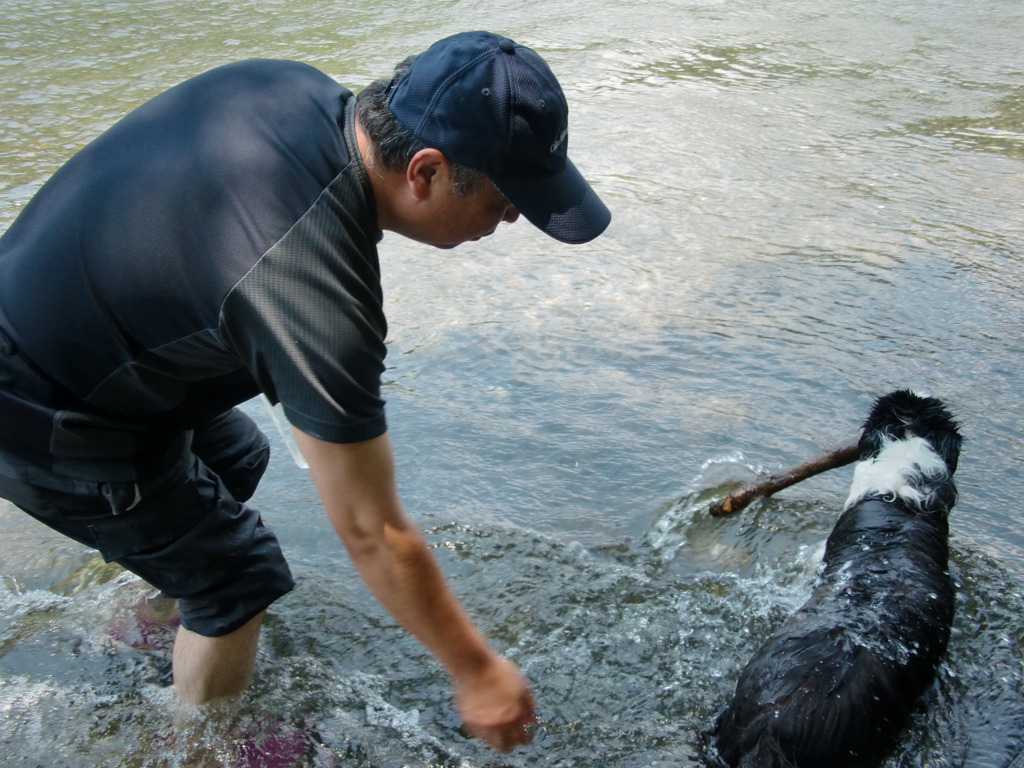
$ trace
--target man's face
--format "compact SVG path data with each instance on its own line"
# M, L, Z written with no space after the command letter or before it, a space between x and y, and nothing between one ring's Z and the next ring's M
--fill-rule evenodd
M433 202L432 216L423 225L415 239L440 248L453 248L467 241L475 241L494 233L498 225L503 222L514 223L519 217L519 212L497 189L491 182L485 180L478 190L467 196L461 196L455 193L450 184Z

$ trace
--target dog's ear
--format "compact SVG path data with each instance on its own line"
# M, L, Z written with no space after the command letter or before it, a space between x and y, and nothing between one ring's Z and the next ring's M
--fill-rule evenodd
M869 459L877 455L881 451L883 440L890 436L878 429L874 428L870 428L870 420L865 423L858 445L859 457L860 462Z
M908 390L897 390L877 398L867 418L862 426L862 435L859 442L860 458L862 460L875 456L887 441L903 439L909 422L908 413L917 397Z
M944 461L950 474L956 471L963 439L959 430L961 425L952 415L943 402L935 398L923 398L917 413L910 427L914 433L928 440L934 450Z
M959 432L954 431L944 433L939 439L931 441L933 448L943 459L949 471L951 475L956 472L963 439Z

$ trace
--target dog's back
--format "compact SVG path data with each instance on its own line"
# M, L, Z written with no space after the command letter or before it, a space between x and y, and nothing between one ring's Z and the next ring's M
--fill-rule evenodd
M940 401L899 390L879 399L865 423L851 494L827 542L821 574L811 597L758 651L741 674L733 700L718 717L711 735L719 759L733 768L866 768L879 765L896 741L913 704L930 684L947 642L955 604L954 586L948 574L948 513L957 499L952 477L957 465L961 440L957 425Z

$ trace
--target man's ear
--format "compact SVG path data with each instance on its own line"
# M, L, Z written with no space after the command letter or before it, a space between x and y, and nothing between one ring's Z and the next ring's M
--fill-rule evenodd
M413 196L417 199L426 199L436 187L437 183L448 178L448 169L450 162L446 156L439 150L432 148L426 148L417 152L409 162L406 172L406 179Z

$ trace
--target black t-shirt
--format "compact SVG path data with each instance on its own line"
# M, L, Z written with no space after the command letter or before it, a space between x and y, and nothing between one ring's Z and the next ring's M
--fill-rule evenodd
M193 428L214 415L261 392L282 403L289 420L302 431L331 442L354 442L378 436L386 430L380 387L386 330L376 245L380 238L371 190L355 146L352 93L307 64L254 59L218 68L178 85L139 107L79 152L46 183L0 239L0 434L0 446L22 455L71 455L89 459L130 455L158 434Z

